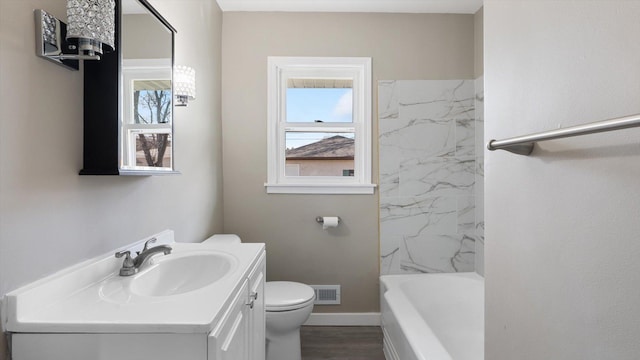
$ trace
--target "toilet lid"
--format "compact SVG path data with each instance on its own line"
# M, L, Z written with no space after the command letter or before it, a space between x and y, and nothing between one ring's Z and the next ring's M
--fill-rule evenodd
M314 300L315 296L314 290L309 286L301 283L284 281L271 281L265 283L265 307L267 311L283 311L297 309L305 306Z

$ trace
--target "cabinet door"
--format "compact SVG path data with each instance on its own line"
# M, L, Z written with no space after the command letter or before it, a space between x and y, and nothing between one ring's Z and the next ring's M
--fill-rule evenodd
M250 333L249 337L250 343L250 360L265 360L265 312L264 289L266 274L266 257L264 252L256 267L249 276L249 287L250 317Z
M247 306L248 280L245 280L240 290L235 297L230 307L217 327L211 333L209 337L208 356L208 360L250 360L249 349L249 312L250 308Z

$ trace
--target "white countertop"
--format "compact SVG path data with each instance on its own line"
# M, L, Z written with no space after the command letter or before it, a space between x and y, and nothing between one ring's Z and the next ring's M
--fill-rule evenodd
M228 254L237 260L237 265L226 276L211 284L196 290L171 296L155 297L132 295L105 294L105 289L109 289L109 284L124 280L118 274L123 259L116 259L113 254L81 263L7 294L4 301L5 330L11 332L66 333L70 332L101 333L208 333L223 315L221 310L231 301L230 297L242 284L252 266L258 261L265 248L264 244L227 244L173 243L169 241L174 253L205 250Z

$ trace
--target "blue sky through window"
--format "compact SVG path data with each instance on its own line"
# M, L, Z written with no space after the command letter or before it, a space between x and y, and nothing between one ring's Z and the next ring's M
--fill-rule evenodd
M286 106L287 122L313 122L320 119L324 122L352 122L352 88L288 88L286 96Z
M353 110L352 99L353 90L350 88L288 88L286 96L286 116L287 122L305 122L310 123L319 120L326 123L336 122L341 123L349 123L353 122L352 114ZM286 138L286 148L297 148L323 139L321 138L337 135L348 137L353 137L353 133L336 133L288 132Z

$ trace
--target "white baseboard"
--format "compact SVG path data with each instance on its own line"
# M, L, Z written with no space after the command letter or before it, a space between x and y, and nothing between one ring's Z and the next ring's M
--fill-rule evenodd
M381 322L381 317L380 313L312 313L307 321L302 325L313 326L380 326Z

